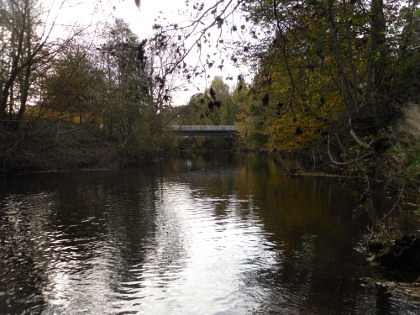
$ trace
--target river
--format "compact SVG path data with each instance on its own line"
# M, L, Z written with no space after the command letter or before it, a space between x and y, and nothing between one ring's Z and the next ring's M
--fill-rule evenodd
M262 156L221 154L217 158L199 155L165 160L148 167L115 171L80 172L0 178L0 314L110 314L181 315L218 314L416 314L420 309L405 302L403 298L378 286L364 287L357 279L364 277L381 277L378 270L370 267L363 257L354 250L366 225L364 213L356 209L351 184L344 184L333 178L287 177L273 160Z

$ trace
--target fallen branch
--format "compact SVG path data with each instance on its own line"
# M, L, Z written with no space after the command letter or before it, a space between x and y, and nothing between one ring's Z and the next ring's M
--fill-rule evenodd
M330 151L330 137L328 133L327 144L327 152L330 159L333 164L343 166L352 164L357 162L361 159L366 157L372 155L373 152L367 152L366 154L359 156L355 159L349 161L341 162L335 160Z
M374 142L372 141L368 144L362 141L356 134L352 128L350 128L350 133L355 141L356 141L356 143L362 147L367 148L367 149L371 148L371 144Z
M319 177L326 177L343 178L357 178L351 176L340 174L336 174L317 172L299 172L295 174L292 175L296 176L300 176Z
M349 129L351 135L356 142L356 143L362 147L369 149L374 141L373 140L368 144L366 143L361 139L357 135L353 129L352 126L351 117L348 122L350 127L350 131Z

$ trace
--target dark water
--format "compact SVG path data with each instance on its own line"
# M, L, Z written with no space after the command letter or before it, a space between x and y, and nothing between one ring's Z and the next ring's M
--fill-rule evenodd
M281 168L271 160L256 156L228 157L208 159L199 156L168 161L152 167L122 171L55 174L0 179L0 314L288 314L414 314L419 311L394 293L387 293L379 287L362 287L357 278L379 276L353 249L363 228L363 216L357 212L349 186L340 186L336 180L321 178L289 178L281 175Z

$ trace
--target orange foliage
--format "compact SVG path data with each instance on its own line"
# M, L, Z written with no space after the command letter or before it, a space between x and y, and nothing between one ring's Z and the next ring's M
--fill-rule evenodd
M55 109L50 107L42 106L29 106L25 114L32 117L41 117L46 119L57 120L62 120L74 123L89 123L99 125L104 122L104 118L101 116L95 116L91 113L85 112L81 115L76 113L61 111Z

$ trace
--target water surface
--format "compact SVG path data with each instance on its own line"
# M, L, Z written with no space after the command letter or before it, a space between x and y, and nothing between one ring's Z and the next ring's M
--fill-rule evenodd
M118 171L51 174L0 179L0 314L269 314L415 314L418 309L405 303L399 296L385 292L379 287L363 287L356 279L366 276L379 276L353 249L364 229L364 216L355 209L351 186L341 185L335 179L319 178L292 178L282 175L281 168L272 160L251 155L214 158L198 156L175 159L145 168Z

